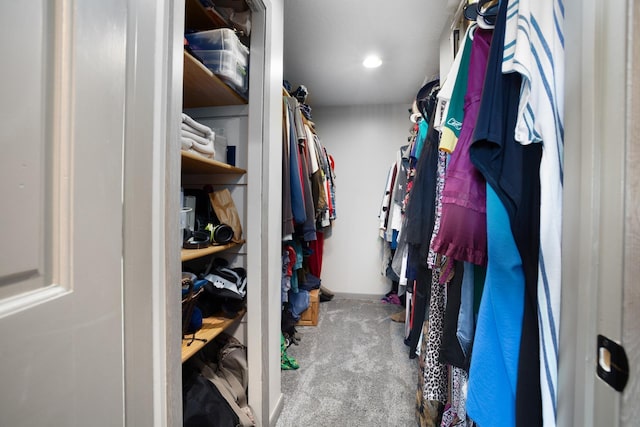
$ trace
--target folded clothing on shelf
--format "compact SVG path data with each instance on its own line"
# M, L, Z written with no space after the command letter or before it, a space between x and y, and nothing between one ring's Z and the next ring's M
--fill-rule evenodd
M186 151L193 152L207 158L211 159L215 157L215 147L214 149L215 134L212 129L196 121L185 113L182 114L181 133L181 149Z
M212 129L205 125L198 122L186 114L182 112L182 125L183 129L187 128L186 130L190 129L196 133L200 133L204 137L208 138L209 136L213 137L214 133Z

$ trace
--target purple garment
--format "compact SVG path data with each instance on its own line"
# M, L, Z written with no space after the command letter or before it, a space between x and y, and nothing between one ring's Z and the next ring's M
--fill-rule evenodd
M479 265L487 265L486 203L486 185L483 177L471 162L469 151L479 110L491 38L493 31L476 28L474 35L469 66L467 92L464 99L464 118L458 142L450 160L446 174L445 185L442 195L442 216L439 231L433 243L433 251L460 261L464 261Z

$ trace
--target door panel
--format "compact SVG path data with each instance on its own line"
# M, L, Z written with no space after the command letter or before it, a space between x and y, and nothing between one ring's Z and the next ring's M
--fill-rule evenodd
M45 7L33 2L22 8L15 5L3 7L0 34L2 41L2 57L12 59L3 66L3 80L12 84L3 84L0 97L0 115L4 124L0 127L0 139L3 143L3 154L0 159L1 167L0 193L5 203L0 224L0 232L7 249L0 258L0 299L43 286L45 270L43 261L44 235L43 213L45 209L44 191L45 173L42 154L45 146L46 118L45 114L47 99L42 93L46 88L46 57L51 48L51 42L44 37L45 24L51 17ZM15 38L10 22L21 28L28 28L32 31L22 31L21 43L6 43Z
M3 78L0 84L0 136L4 150L0 160L0 196L3 204L0 225L0 331L3 341L0 351L0 426L51 426L122 425L124 411L122 283L122 175L126 49L126 2L42 1L4 2L0 9L0 54L3 59Z

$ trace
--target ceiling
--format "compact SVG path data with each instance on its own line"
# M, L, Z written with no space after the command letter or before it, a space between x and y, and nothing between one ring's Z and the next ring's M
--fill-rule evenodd
M335 0L284 0L284 78L289 81L294 89L302 83L310 91L306 102L311 106L325 106L411 103L422 84L438 75L440 36L443 30L450 23L459 0ZM382 58L383 65L375 69L365 69L362 65L363 57L374 52Z

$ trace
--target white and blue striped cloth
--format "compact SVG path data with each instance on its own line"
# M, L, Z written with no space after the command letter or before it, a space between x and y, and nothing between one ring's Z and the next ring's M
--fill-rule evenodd
M502 73L518 72L523 76L515 139L522 144L543 143L543 153L540 168L541 192L539 273L538 284L538 310L540 337L540 373L544 427L556 426L558 348L561 290L561 236L563 164L564 42L563 28L564 18L563 0L509 0L508 4Z

